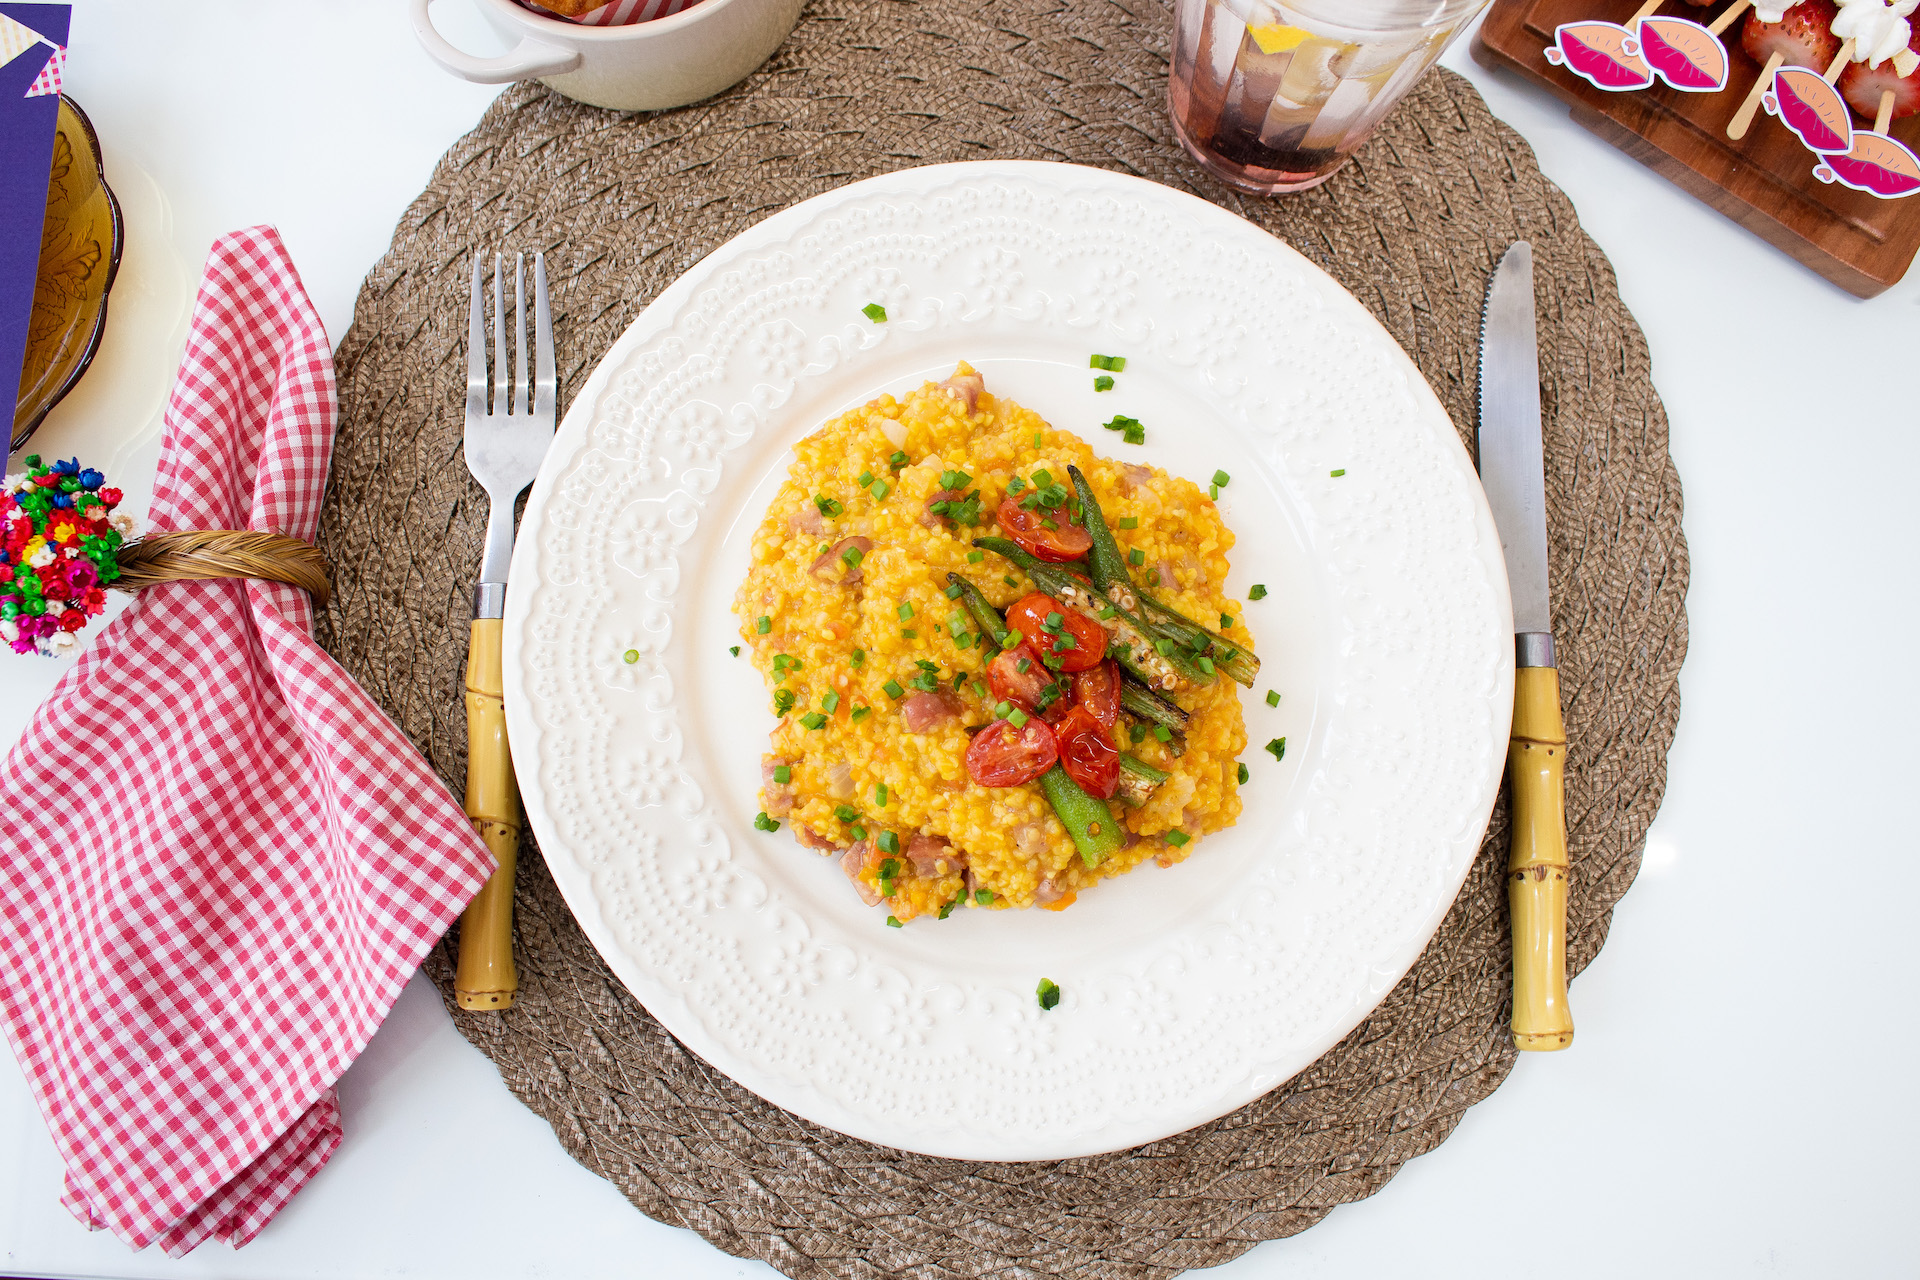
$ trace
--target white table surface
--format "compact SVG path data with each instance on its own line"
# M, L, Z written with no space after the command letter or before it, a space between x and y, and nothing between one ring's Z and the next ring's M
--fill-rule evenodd
M1580 1037L1567 1054L1528 1056L1438 1151L1411 1162L1381 1193L1210 1273L1226 1280L1254 1277L1484 1277L1543 1263L1557 1276L1915 1274L1920 1252L1911 1224L1920 1118L1909 1100L1917 1038L1908 949L1920 847L1902 793L1915 696L1913 560L1920 537L1919 272L1875 301L1858 303L1580 129L1545 94L1472 64L1463 39L1447 57L1528 140L1618 270L1621 293L1646 331L1682 477L1693 567L1683 716L1641 877L1616 910L1607 948L1571 989ZM215 235L257 221L277 224L337 345L359 286L436 160L497 92L444 77L416 48L397 0L79 1L66 83L104 137L112 179L137 214L108 350L119 382L62 406L34 447L111 458L138 511L149 494L158 420L148 422L183 333L179 308ZM0 1065L0 1271L45 1277L771 1277L776 1273L646 1218L572 1160L456 1031L428 983L416 978L369 1049L340 1082L346 1139L330 1164L244 1252L211 1245L178 1262L84 1230L57 1204L62 1168L16 1065ZM0 652L0 746L15 741L62 664ZM441 0L435 12L469 49L498 49L462 0Z

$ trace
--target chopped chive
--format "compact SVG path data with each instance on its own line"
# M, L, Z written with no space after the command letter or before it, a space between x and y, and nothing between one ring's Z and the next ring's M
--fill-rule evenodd
M909 628L902 628L900 631L900 637L907 639L917 639L919 636L917 629Z
M1122 530L1133 530L1138 528L1139 521L1137 517L1128 516L1119 520L1117 527Z
M825 712L831 714L837 711L840 701L839 693L830 691L822 698L822 707Z
M637 663L640 655L637 649L628 649L622 654L623 662L629 665ZM737 656L737 646L734 651Z
M1129 724L1128 731L1130 740L1137 744L1144 740L1148 732L1146 726L1138 723Z
M911 602L903 601L897 608L896 613L899 619L903 621L911 619L914 615L914 610Z
M950 900L941 906L936 919L943 920L948 918L959 899L955 898Z
M852 651L849 660L851 667L859 668L864 665L866 655L863 649L857 648Z
M1060 988L1050 979L1042 978L1036 988L1037 1001L1041 1009L1050 1011L1058 1005L1061 994Z
M737 645L729 647L729 652L731 656L738 657L740 652L740 646Z
M1136 422L1126 427L1123 433L1123 439L1125 443L1133 445L1143 445L1145 439L1143 427Z
M1219 496L1219 486L1216 484L1209 484L1209 496L1211 500L1217 501Z
M1043 437L1041 432L1035 431L1033 438L1033 446L1036 450L1043 447Z
M867 839L867 832L865 827L859 824L855 824L849 827L849 834L853 837L856 842Z
M766 615L762 615L756 619L755 627L757 634L765 635L770 633L771 629L771 622L770 617Z
M1340 469L1336 469L1329 472L1330 477L1335 478L1341 477L1346 474L1346 470L1343 468Z
M871 708L863 705L857 706L850 712L850 721L857 723L871 713Z
M888 787L883 782L875 785L874 793L876 804L881 807L885 807L888 803L889 795Z
M886 858L878 870L878 878L885 880L891 880L898 876L900 869L900 863L895 858Z
M1215 674L1215 665L1211 658L1200 654L1193 659L1205 674L1211 676Z
M1268 593L1266 586L1259 584L1255 584L1249 589L1248 598L1251 601L1258 601L1265 598Z
M1216 470L1212 478L1213 485L1220 487L1225 487L1229 484L1230 478L1229 474L1222 470Z
M1016 580L1010 575L1003 575L1003 582L1010 587L1014 587L1018 585Z
M1098 612L1098 617L1104 620L1110 620L1116 616L1117 610L1112 605L1104 605Z
M840 557L842 561L851 567L857 567L864 558L864 553L856 546L850 545L843 550Z
M966 557L967 562L973 564L977 564L982 562L984 558L984 553L978 550L974 550L969 552Z
M857 486L864 488L872 483L875 478L870 470L864 470L856 479Z
M790 766L783 765L775 767L772 774L775 784L784 785L790 783L792 770Z
M811 712L801 717L801 723L808 731L816 731L822 728L826 722L827 716L819 712Z
M1095 378L1094 383L1094 389L1098 392L1102 392L1111 390L1114 384L1114 380L1111 376L1103 374Z
M1024 674L1030 669L1032 664L1031 659L1021 658L1016 660L1016 668L1019 673Z
M770 817L763 811L756 814L753 823L755 829L765 832L774 832L780 829L781 824Z
M1008 712L1005 719L1016 728L1024 727L1029 718L1023 711L1016 707Z
M887 313L885 307L877 303L869 303L862 308L862 312L871 322L880 323L887 320Z
M1145 558L1143 550L1136 548L1128 553L1127 559L1129 564L1136 567L1143 564Z
M960 584L956 583L948 585L944 593L950 600L959 598L963 593L963 589Z
M1191 837L1183 831L1175 830L1165 836L1166 843L1175 847L1183 847L1190 843Z
M895 892L895 886L892 878L882 876L878 882L878 890L883 897L892 897Z
M796 697L790 689L781 689L776 691L774 698L774 705L775 715L784 716L790 712L796 702Z
M897 928L903 927L902 922L891 914L886 917L886 923L888 927ZM884 896L892 896L888 894Z
M896 450L889 458L889 464L892 469L897 471L905 467L910 460L904 450Z
M1270 689L1265 695L1265 699L1268 706L1273 707L1277 707L1282 699L1276 691Z
M1025 488L1026 484L1025 480L1015 473L1008 481L1006 490L1009 495L1020 493Z
M968 473L954 469L949 469L942 472L939 478L940 488L947 490L964 490L971 482L972 478Z
M1118 356L1108 356L1106 368L1115 373L1123 372L1127 363L1126 357Z
M993 899L993 895L991 891L983 889L975 891L974 898L975 902L982 905L990 903Z
M899 837L896 832L889 830L881 833L877 840L877 846L882 853L897 855L900 851Z
M828 518L835 518L844 513L844 505L838 501L818 493L813 499L814 505L818 508L822 515Z
M1164 657L1171 656L1174 648L1172 641L1164 638L1156 638L1152 643L1157 653Z
M1168 726L1162 724L1154 726L1152 732L1156 739L1163 743L1170 742L1172 737L1172 733Z
M1109 368L1108 357L1100 354L1095 354L1090 357L1089 368L1104 370Z
M1222 630L1231 629L1234 625L1234 620L1231 614L1223 613L1220 616Z
M890 489L886 482L876 480L868 487L868 491L876 501L883 500L888 496Z
M1237 774L1238 782L1241 786L1247 784L1250 778L1250 773L1248 767L1243 763L1239 763L1237 767Z
M1271 741L1267 744L1265 749L1273 754L1277 762L1284 758L1286 747L1286 738L1282 736Z
M837 820L844 824L853 823L859 816L858 812L849 806L843 804L836 807L833 812Z

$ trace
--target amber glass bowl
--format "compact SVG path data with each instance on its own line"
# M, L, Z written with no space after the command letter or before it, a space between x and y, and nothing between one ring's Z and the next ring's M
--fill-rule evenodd
M118 269L125 231L120 206L105 181L98 139L85 114L64 95L60 100L35 293L9 451L20 449L56 404L77 384L97 351L106 324L108 294Z

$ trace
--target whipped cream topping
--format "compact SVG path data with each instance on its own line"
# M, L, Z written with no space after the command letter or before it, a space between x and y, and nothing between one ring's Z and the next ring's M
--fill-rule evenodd
M1763 24L1775 24L1782 21L1788 9L1793 8L1800 0L1762 0L1756 0L1753 6L1753 12Z
M1907 17L1920 4L1918 0L1839 0L1839 13L1832 25L1833 34L1843 40L1853 40L1852 58L1874 67L1907 48L1911 33Z

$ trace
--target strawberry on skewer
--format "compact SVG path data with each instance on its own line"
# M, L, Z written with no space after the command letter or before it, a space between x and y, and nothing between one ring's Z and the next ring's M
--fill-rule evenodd
M1801 0L1779 12L1779 21L1765 22L1763 10L1773 12L1773 5L1759 5L1744 25L1741 42L1743 50L1763 65L1751 91L1730 120L1725 134L1737 141L1745 136L1767 90L1771 87L1776 72L1784 65L1824 70L1840 52L1841 40L1832 33L1832 25L1840 12L1832 0Z
M1874 132L1885 133L1890 121L1920 112L1920 30L1909 26L1906 46L1881 58L1851 62L1841 73L1837 86L1848 104L1862 116L1874 118Z

